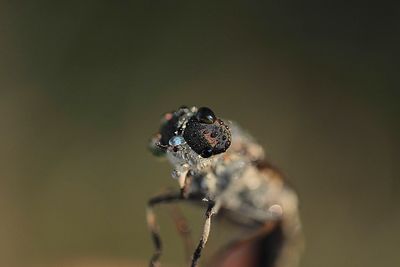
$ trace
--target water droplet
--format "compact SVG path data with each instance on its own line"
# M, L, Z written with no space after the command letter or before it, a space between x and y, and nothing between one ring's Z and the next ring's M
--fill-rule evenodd
M175 179L179 179L180 175L181 177L181 172L175 169L171 172L171 176Z
M213 124L216 119L216 117L212 110L206 107L202 107L197 111L196 116L197 120L200 122L208 124Z
M228 140L227 142L226 140L225 146L226 150L231 144L232 143Z
M275 205L270 206L268 210L273 216L275 216L279 217L283 215L283 210L281 206L277 204L273 204Z
M173 146L177 146L181 145L185 143L185 139L181 136L173 136L169 141L169 145Z
M208 158L208 157L212 156L212 148L208 148L204 149L201 153L201 156L204 158Z

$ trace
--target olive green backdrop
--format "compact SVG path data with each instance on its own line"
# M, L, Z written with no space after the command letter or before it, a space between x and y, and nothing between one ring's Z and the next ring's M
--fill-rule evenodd
M146 199L168 187L176 186L170 175L169 166L154 159L146 149L147 140L156 132L160 115L181 105L209 106L221 117L233 119L249 130L265 147L270 159L284 170L299 193L307 245L301 266L395 266L400 264L398 249L400 241L399 122L400 104L398 61L399 31L399 8L382 3L271 1L180 3L169 1L96 1L0 1L0 266L145 266L152 249L145 225L144 210ZM164 260L171 266L182 266L182 248L166 210L158 209L166 248ZM197 235L204 211L183 206ZM212 232L208 254L215 250L215 241L224 239L223 227L215 227Z

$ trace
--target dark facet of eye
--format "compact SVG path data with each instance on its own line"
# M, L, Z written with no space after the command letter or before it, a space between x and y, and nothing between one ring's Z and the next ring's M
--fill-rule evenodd
M210 109L206 107L202 107L200 108L199 108L196 114L196 117L198 121L202 123L211 124L215 122L216 118L216 117L213 111Z
M227 125L225 125L223 121L217 118L214 123L210 124L200 122L196 117L192 117L186 125L183 133L183 137L185 141L193 151L200 155L201 157L206 158L225 152L230 146L231 134L229 129Z

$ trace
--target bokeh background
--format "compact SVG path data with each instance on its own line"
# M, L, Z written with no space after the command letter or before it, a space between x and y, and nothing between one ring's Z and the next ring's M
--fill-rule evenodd
M145 224L144 208L147 198L175 185L167 163L158 162L146 149L147 140L157 131L160 115L183 104L212 107L219 116L236 120L265 146L269 158L283 169L299 193L307 246L301 266L399 266L400 260L398 250L400 239L399 125L400 105L398 50L400 43L399 8L384 2L296 1L263 1L196 3L179 3L168 1L95 1L0 1L0 266L20 267L41 266L145 266L152 249ZM167 266L182 266L182 248L166 209L158 209L166 249L164 260ZM183 205L184 212L188 215L197 234L203 216L203 210ZM223 227L216 225L211 236L209 254L213 252L213 244L223 233Z

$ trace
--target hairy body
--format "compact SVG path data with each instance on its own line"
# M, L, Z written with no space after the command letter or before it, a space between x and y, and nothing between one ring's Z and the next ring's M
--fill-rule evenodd
M159 236L154 214L151 208L157 204L184 200L196 202L202 202L207 204L206 217L201 238L191 260L191 267L197 266L202 251L207 241L211 227L211 217L216 216L223 216L246 230L240 239L234 240L213 259L212 266L239 266L270 267L297 266L300 243L301 227L298 211L298 202L296 193L288 186L280 172L266 162L263 148L248 134L235 123L217 118L209 108L184 107L174 112L165 114L159 133L154 137L151 143L153 149L159 154L165 155L173 166L172 176L177 179L180 187L180 192L165 195L154 198L149 201L148 222L156 249L149 266L158 266L161 253L161 240Z

